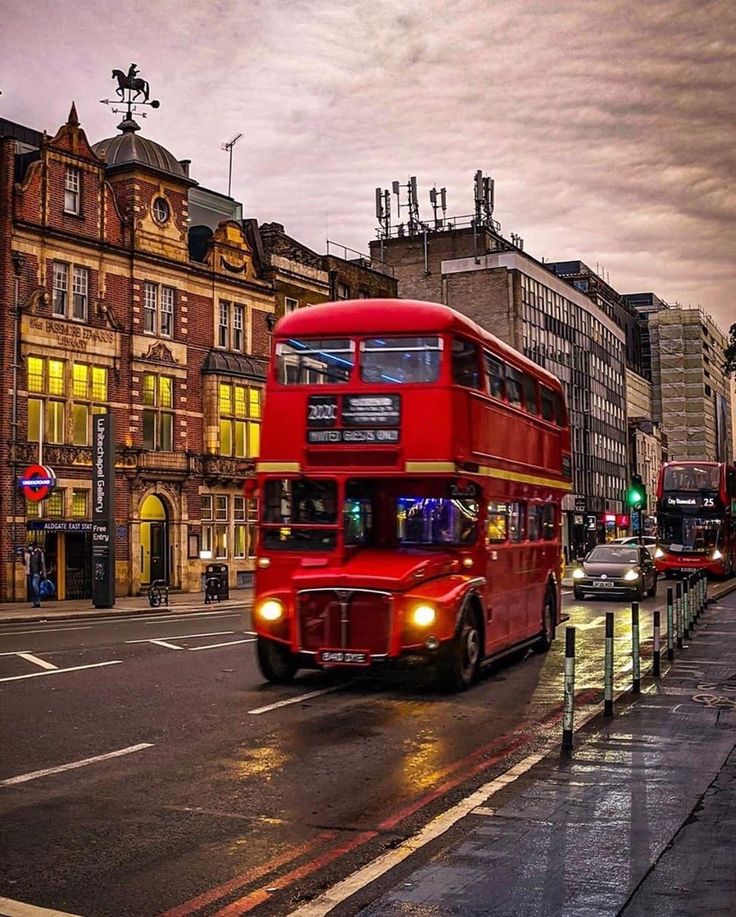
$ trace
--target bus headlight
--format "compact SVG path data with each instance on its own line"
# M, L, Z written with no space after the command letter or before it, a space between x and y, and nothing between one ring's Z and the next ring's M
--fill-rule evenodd
M722 558L722 554L719 549L715 548L711 556L712 560L719 560Z
M584 570L580 568L578 568L573 571L572 576L574 580L582 579L585 575Z
M638 570L632 569L625 574L624 579L627 581L634 581L638 579L640 575Z
M272 598L265 600L258 605L257 610L257 615L266 621L273 622L280 620L284 612L284 607L281 601Z
M657 545L654 555L655 559L658 559L664 557L664 551L658 546Z
M426 604L421 604L414 608L411 615L413 624L420 627L427 627L434 623L436 616L436 612L433 606Z
M257 567L263 569L270 567L271 562L268 557L258 557L256 563Z

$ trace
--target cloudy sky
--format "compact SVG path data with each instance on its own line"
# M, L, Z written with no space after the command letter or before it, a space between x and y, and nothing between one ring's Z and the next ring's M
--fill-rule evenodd
M529 253L548 260L578 258L603 268L619 292L653 290L667 301L700 304L725 328L736 320L736 6L732 0L255 0L175 0L71 2L67 0L1 0L0 116L53 132L65 118L73 98L91 142L113 135L118 118L97 101L115 94L109 72L135 61L162 106L142 123L145 133L192 163L192 177L215 190L227 190L227 156L220 145L239 131L245 136L235 149L233 195L243 201L246 215L284 223L288 232L321 251L327 237L363 251L375 233L374 188L417 175L424 219L431 216L427 190L434 184L447 187L449 215L472 211L472 176L479 167L496 179L496 213L506 235L519 233Z

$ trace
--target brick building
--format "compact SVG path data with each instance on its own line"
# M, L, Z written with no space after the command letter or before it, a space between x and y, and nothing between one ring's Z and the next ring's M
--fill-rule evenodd
M555 275L543 264L503 237L495 224L469 225L448 219L439 229L424 228L409 235L392 226L390 235L371 242L371 253L389 264L397 276L399 296L445 303L460 311L556 375L565 385L572 430L574 493L565 497L563 503L567 523L563 532L564 542L575 549L615 533L624 523L624 495L628 472L625 392L626 336L616 322L583 292Z
M239 220L232 201L199 189L189 174L189 164L140 134L137 123L126 117L117 135L90 146L73 106L68 120L53 138L3 120L0 124L0 373L7 409L0 414L0 599L24 598L25 584L20 552L28 537L43 542L60 598L90 596L91 418L96 413L111 412L116 427L116 593L133 594L158 577L184 590L199 590L205 565L216 560L229 564L230 585L245 582L254 564L254 505L244 497L243 484L253 473L258 447L262 392L269 347L267 319L275 310L274 288L256 230ZM27 503L15 483L20 472L40 456L57 476L57 488L43 503ZM189 223L189 197L196 197L198 232Z

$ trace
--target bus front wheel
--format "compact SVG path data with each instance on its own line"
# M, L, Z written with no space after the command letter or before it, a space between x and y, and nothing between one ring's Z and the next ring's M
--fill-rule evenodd
M257 658L259 669L266 680L274 684L286 684L291 682L298 668L297 662L295 657L285 645L259 637L257 643Z
M550 648L555 638L556 628L556 623L555 600L551 593L547 592L542 612L542 634L534 647L536 652L541 653L547 652Z
M445 650L443 655L438 661L438 673L441 690L448 693L466 690L474 682L479 673L481 657L481 633L476 610L466 604L462 614L459 628L454 638Z

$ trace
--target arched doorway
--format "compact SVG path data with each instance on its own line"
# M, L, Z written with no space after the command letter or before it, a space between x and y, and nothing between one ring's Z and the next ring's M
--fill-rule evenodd
M165 505L159 496L150 493L142 503L140 513L140 541L141 583L146 585L156 580L169 580L169 565L168 560L169 552L168 519Z

